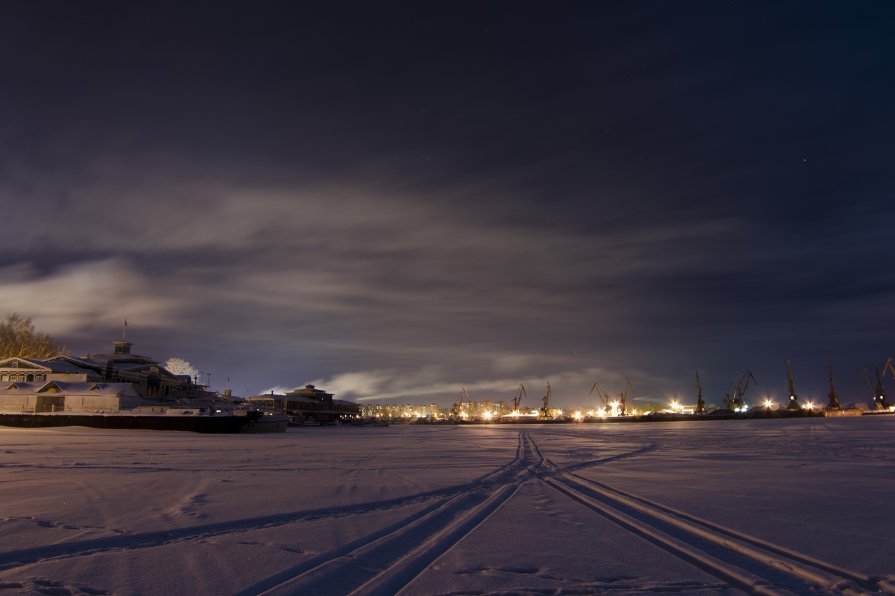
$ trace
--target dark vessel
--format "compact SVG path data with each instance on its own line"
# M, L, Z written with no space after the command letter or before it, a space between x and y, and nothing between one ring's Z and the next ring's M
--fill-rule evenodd
M260 433L285 432L288 420L285 416L268 414L258 411L247 411L243 410L213 413L202 408L169 408L162 412L151 411L145 412L102 414L57 413L0 413L0 426L23 428L82 427L106 429L154 430L188 431L202 433Z

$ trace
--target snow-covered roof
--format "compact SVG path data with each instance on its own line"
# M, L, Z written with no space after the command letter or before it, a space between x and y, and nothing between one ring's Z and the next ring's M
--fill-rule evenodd
M115 368L119 370L130 371L134 371L138 370L147 369L153 366L157 366L152 363L142 362L115 362ZM158 366L159 370L162 367Z
M41 361L45 364L56 363L67 363L72 366L89 369L101 370L102 366L99 363L88 358L82 358L65 355L60 355Z
M123 396L140 397L132 383L67 382L63 381L35 382L25 382L17 381L9 384L0 384L0 395L19 395L25 393L46 393L54 390L60 394L95 395L114 396L119 397Z
M64 361L48 360L33 358L9 357L0 359L0 368L18 368L23 370L34 369L49 372L85 372Z
M149 357L135 354L90 354L82 358L82 359L104 364L109 361L111 361L119 365L126 363L136 363L158 365L155 360Z
M50 369L51 372L56 373L68 373L72 374L83 373L89 373L93 372L93 367L88 368L83 366L79 366L72 362L67 360L47 360L27 359L37 365Z

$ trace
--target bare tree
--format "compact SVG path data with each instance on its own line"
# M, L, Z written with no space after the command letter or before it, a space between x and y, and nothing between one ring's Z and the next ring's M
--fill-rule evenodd
M0 358L18 357L25 358L48 358L56 355L69 353L68 347L55 341L50 335L35 330L34 326L30 318L25 318L16 313L8 314L4 322L0 322Z
M195 379L199 375L199 371L189 362L184 359L177 357L171 357L165 363L165 368L174 375L188 375L191 379Z

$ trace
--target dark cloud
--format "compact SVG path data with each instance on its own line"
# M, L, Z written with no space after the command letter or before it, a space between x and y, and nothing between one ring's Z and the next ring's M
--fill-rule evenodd
M768 391L780 393L785 359L792 358L808 392L823 396L826 360L833 359L853 400L862 398L859 370L891 353L893 276L886 262L893 184L888 147L893 136L892 9L884 5L821 8L801 2L746 6L711 2L683 7L661 3L552 7L526 4L387 8L379 5L308 9L288 3L95 6L66 3L4 8L0 46L6 82L0 106L0 200L4 207L4 232L0 237L0 302L85 351L99 351L127 317L138 348L157 357L182 356L241 391L317 380L348 397L449 401L464 384L482 398L511 398L517 382L552 383L559 401L578 404L595 375L617 386L630 375L641 398L691 392L693 370L700 367L707 390L720 397L732 375L750 367Z

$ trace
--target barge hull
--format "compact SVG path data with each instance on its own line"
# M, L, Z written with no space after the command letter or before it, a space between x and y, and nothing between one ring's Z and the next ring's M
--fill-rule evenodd
M185 431L203 433L236 433L243 432L243 428L254 421L248 416L162 416L113 414L109 415L69 414L0 414L0 426L23 428L69 427L76 426L105 429L154 430Z

